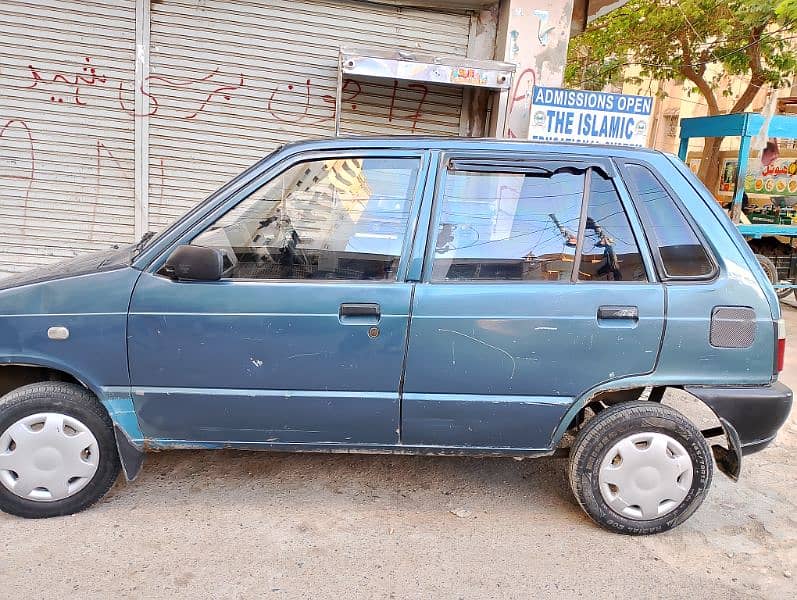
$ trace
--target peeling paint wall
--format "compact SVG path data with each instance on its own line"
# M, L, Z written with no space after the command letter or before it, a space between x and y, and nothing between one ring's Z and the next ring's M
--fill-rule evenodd
M562 83L570 32L574 0L505 0L501 5L495 58L515 63L517 68L509 101L506 137L524 139L528 137L531 95L534 84L559 87Z
M471 18L467 55L470 58L482 60L492 60L496 52L496 42L499 14L499 3L474 13ZM461 114L460 128L459 135L470 137L481 137L487 135L486 126L486 119L488 111L490 92L483 88L465 88L463 92L463 108Z

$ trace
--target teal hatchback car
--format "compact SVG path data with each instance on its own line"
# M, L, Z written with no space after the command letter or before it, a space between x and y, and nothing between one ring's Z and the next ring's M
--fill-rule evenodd
M600 525L625 534L656 533L678 526L696 510L708 491L715 466L733 479L739 476L742 457L771 443L790 411L792 392L777 381L786 337L776 295L747 245L708 192L676 158L652 151L492 140L409 138L354 138L296 143L279 149L227 184L163 232L138 243L0 280L0 509L23 517L46 517L82 511L105 494L122 470L129 481L140 472L146 451L182 448L476 455L530 457L570 451L570 482L581 507ZM702 430L661 401L666 388L681 388L716 414L716 426Z

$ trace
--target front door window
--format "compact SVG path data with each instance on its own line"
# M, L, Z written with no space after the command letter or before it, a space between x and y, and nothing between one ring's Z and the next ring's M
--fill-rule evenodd
M194 239L193 244L218 248L224 252L228 262L226 276L231 279L339 280L391 281L395 278L416 186L420 161L414 158L330 158L299 163L288 169L252 194Z

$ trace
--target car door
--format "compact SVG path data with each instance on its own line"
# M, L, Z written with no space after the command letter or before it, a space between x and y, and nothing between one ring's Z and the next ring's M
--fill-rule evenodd
M664 324L664 290L657 280L640 232L640 226L610 159L567 155L527 155L510 157L499 155L447 156L442 163L425 263L424 280L414 294L402 409L402 442L409 444L495 448L547 449L557 425L575 399L601 383L654 370Z
M141 276L130 301L128 349L134 402L144 436L156 440L178 440L208 444L396 444L399 424L399 388L405 351L412 284L401 281L428 161L424 152L371 151L324 153L296 157L274 169L280 174L265 175L262 184L226 213L211 215L187 237L191 244L219 248L225 255L226 271L221 281L176 281L162 274L165 255Z

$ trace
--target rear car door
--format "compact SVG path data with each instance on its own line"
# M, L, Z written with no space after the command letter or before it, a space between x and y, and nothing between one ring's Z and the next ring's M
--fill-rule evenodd
M548 448L554 431L573 400L601 383L654 370L664 325L664 293L642 239L639 221L609 159L569 155L461 156L453 154L443 159L437 188L423 278L414 295L402 407L402 443L475 448Z
M412 285L402 279L428 161L426 153L370 150L320 153L296 157L276 168L278 172L253 185L253 191L227 212L212 215L182 242L222 249L229 264L221 281L174 281L159 270L165 256L140 277L132 298L129 316L129 359L134 402L146 438L215 444L393 444L398 442L400 381L404 359Z

